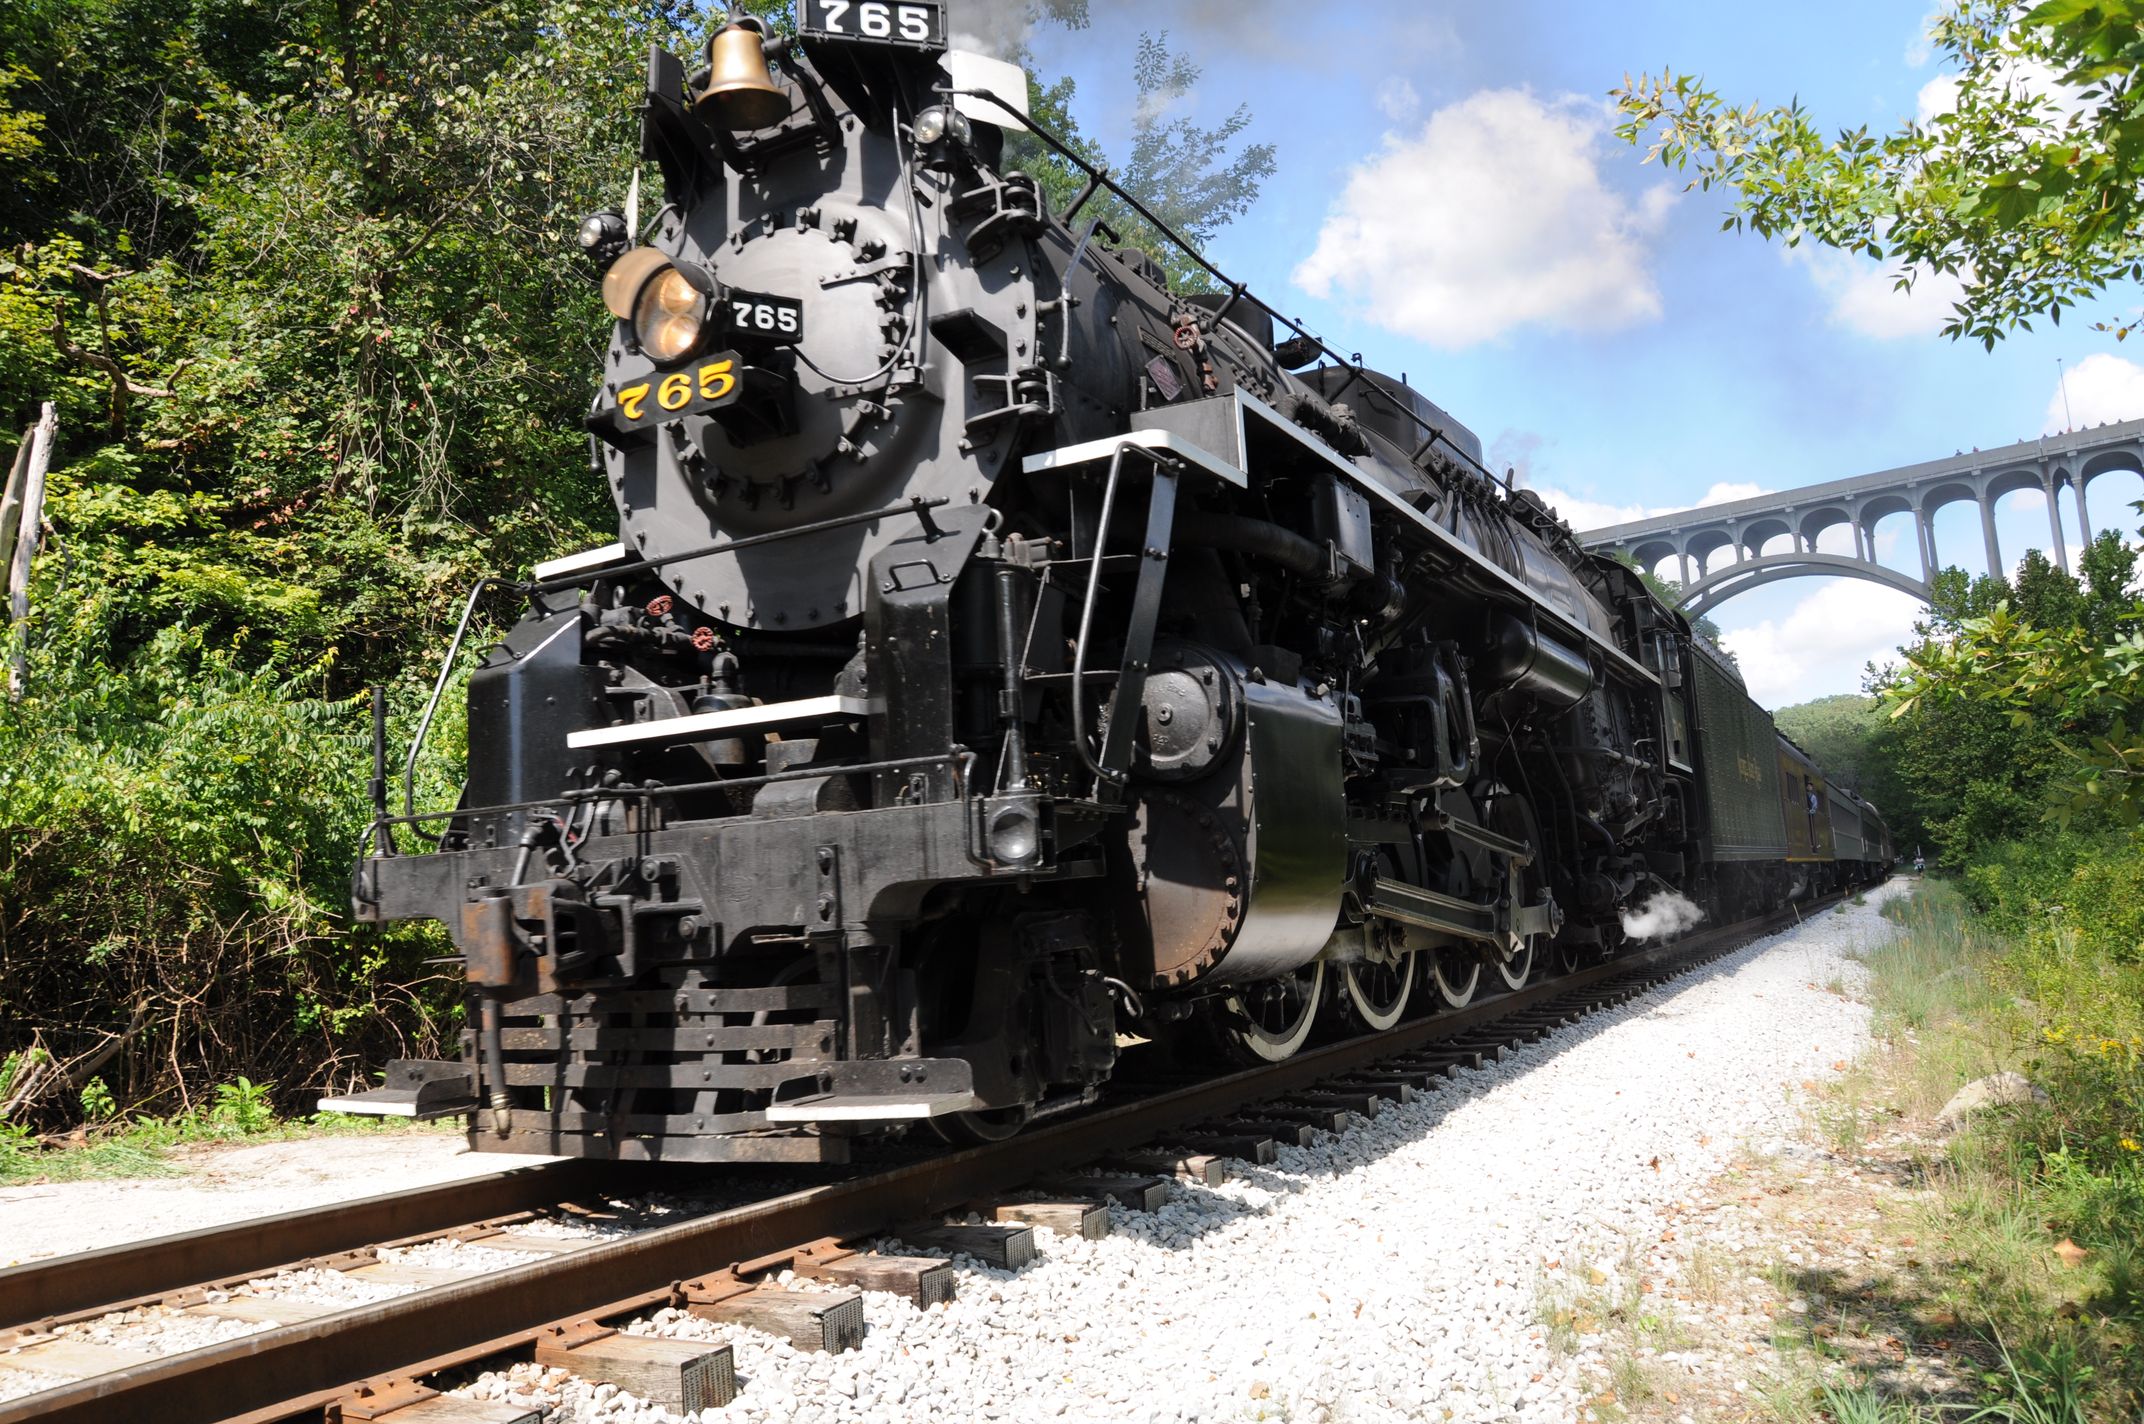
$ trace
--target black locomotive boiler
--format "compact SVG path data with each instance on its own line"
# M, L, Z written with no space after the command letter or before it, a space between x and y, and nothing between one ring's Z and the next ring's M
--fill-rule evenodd
M1633 913L1672 896L1724 918L1883 871L1889 852L1873 809L1826 784L1824 838L1782 781L1783 745L1734 677L1627 568L1585 553L1545 505L1490 478L1475 438L1408 385L1336 357L1215 273L1220 293L1172 291L1155 262L1086 212L1103 174L1062 213L1005 157L1009 134L1053 142L1025 117L1018 71L947 50L937 4L805 0L794 40L739 13L713 37L704 73L659 50L648 61L643 157L662 184L655 217L598 214L582 229L615 321L590 421L592 473L616 499L618 542L536 568L519 621L470 677L468 783L452 812L390 816L384 800L353 889L362 920L438 919L458 946L471 1011L462 1062L392 1064L387 1087L333 1103L369 1112L469 1112L477 1148L671 1160L839 1161L857 1136L919 1125L972 1141L1094 1100L1128 1038L1165 1036L1249 1063L1287 1058L1334 1018L1368 1031L1617 951Z

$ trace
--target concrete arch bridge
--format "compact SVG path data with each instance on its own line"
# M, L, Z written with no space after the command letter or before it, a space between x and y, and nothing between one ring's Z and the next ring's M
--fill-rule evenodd
M2036 489L2046 495L2054 559L2066 571L2070 567L2058 500L2066 489L2075 499L2079 527L2088 541L2093 533L2084 491L2094 479L2121 470L2144 475L2144 420L2135 420L1893 469L1583 532L1578 536L1586 548L1630 557L1649 571L1674 558L1685 590L1682 608L1693 618L1748 590L1796 577L1834 575L1864 579L1928 601L1933 573L1945 566L1935 541L1934 515L1958 501L1977 503L1989 569L2007 571L1995 525L1996 504L2008 493ZM1912 515L1920 575L1890 567L1875 557L1875 529L1880 520L1903 512ZM1818 538L1842 523L1853 532L1853 553L1820 552ZM1732 561L1712 568L1713 555L1732 549ZM1765 547L1784 536L1790 547L1767 554Z

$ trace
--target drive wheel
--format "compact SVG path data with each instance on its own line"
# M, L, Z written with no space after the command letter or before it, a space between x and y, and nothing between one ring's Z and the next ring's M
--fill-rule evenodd
M1321 961L1315 961L1291 973L1250 985L1223 1001L1214 1017L1222 1050L1232 1059L1247 1066L1284 1061L1299 1052L1311 1036L1324 995L1326 965Z
M1020 1132L1028 1120L1029 1110L1024 1105L1010 1108L959 1112L932 1119L931 1128L942 1140L953 1146L979 1146L1005 1141Z
M1482 968L1480 955L1473 946L1447 945L1428 952L1428 973L1431 987L1438 1005L1447 1010L1463 1009L1471 1003L1478 989Z
M1420 955L1415 951L1405 951L1392 961L1380 962L1365 959L1345 962L1340 966L1341 996L1351 1017L1373 1032L1384 1032L1397 1025L1406 1013L1413 994Z
M1535 941L1529 939L1523 948L1506 959L1500 956L1494 958L1495 967L1506 989L1516 991L1523 988L1531 977L1536 957Z
M1484 823L1488 829L1533 848L1533 859L1518 872L1516 902L1510 907L1513 913L1540 900L1547 882L1542 861L1545 849L1535 816L1525 798L1505 788L1490 800ZM1538 934L1527 938L1519 949L1507 957L1493 952L1489 957L1505 987L1513 992L1523 988L1532 976L1537 959L1537 951L1544 936Z

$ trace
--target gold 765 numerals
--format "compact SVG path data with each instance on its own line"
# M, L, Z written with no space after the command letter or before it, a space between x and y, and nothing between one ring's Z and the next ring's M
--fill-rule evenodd
M740 394L736 353L724 351L699 364L623 387L617 393L614 416L617 426L627 429L649 426L732 403Z

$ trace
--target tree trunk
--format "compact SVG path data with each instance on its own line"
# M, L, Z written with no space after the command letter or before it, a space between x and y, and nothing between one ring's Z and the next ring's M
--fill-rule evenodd
M55 405L46 401L32 433L15 536L8 567L9 618L15 633L8 680L8 694L11 702L22 697L26 673L24 625L29 613L29 591L32 563L41 543L42 515L46 484L58 428Z
M19 529L25 482L35 434L35 426L26 430L18 446L4 490L0 492L0 570L10 569L16 535Z

